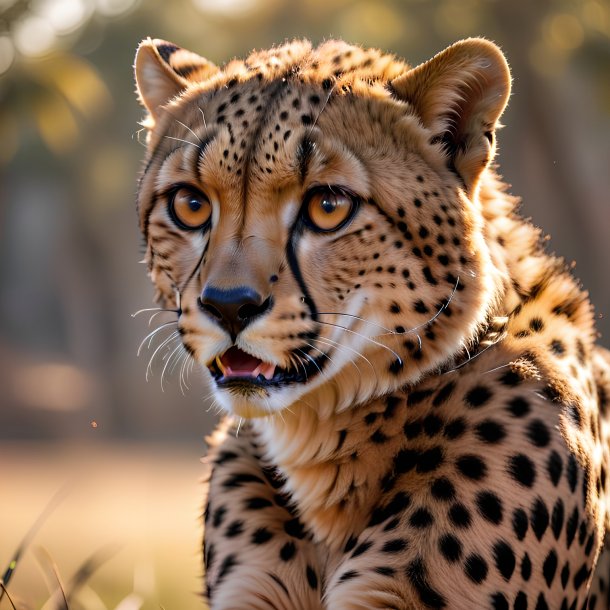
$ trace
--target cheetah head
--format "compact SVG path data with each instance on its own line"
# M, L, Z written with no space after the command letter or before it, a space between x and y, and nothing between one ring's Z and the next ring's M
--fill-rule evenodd
M147 113L147 156L138 191L139 221L146 241L149 270L161 301L177 310L179 330L185 350L212 375L217 401L230 413L251 418L297 407L298 402L333 411L409 383L458 353L484 323L499 281L483 238L484 222L476 192L494 154L496 125L509 96L510 78L506 61L496 45L481 39L462 40L415 69L388 55L331 40L315 49L300 40L221 67L165 41L147 39L140 45L135 62L137 90Z

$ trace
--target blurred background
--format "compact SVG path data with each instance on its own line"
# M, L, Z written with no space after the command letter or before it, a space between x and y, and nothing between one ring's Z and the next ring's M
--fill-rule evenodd
M46 520L19 564L8 590L19 608L41 608L56 584L54 565L67 590L78 566L100 551L94 574L72 599L71 608L157 608L176 609L201 608L199 544L203 437L214 425L214 415L207 412L205 385L194 370L186 391L179 382L179 367L159 385L164 363L162 350L147 384L145 374L151 349L136 357L138 345L150 330L146 313L132 318L134 311L154 305L143 265L134 204L135 181L144 151L137 134L142 113L135 98L131 64L138 41L147 36L165 38L219 63L292 37L309 37L314 43L333 36L395 52L416 65L458 38L481 34L501 44L513 69L514 91L499 139L501 173L523 199L523 211L552 236L549 248L576 262L575 272L589 290L597 312L602 344L610 345L610 201L610 1L604 0L199 0L0 0L0 571L48 501L67 484L64 500ZM6 596L0 609L11 607Z

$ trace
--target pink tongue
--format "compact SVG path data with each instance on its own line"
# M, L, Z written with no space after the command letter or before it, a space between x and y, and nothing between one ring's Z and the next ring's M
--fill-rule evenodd
M269 363L265 363L259 359L233 346L220 357L220 362L222 366L222 372L225 377L233 376L252 377L256 377L260 374L263 374L265 378L270 379L273 375L275 371L275 365Z

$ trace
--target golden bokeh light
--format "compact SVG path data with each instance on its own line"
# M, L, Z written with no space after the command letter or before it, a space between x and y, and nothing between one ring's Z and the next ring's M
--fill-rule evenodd
M94 390L93 383L89 375L82 370L71 364L63 363L42 363L44 364L25 365L16 369L13 378L13 394L25 407L56 411L74 411L84 408L90 401Z
M357 3L341 12L339 19L340 35L347 40L356 41L364 45L386 47L390 46L404 36L407 22L404 16L399 16L392 7L381 2L373 3L364 1Z
M577 17L568 13L559 13L549 17L546 21L543 27L544 38L548 45L560 51L571 51L581 46L584 40L584 29L581 23Z

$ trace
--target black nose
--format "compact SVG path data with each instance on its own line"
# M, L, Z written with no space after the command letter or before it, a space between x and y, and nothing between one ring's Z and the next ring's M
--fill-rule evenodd
M255 290L247 285L228 289L223 289L208 285L204 289L199 300L199 305L201 309L220 324L231 336L233 342L238 333L257 317L265 313L271 306L271 297L265 299Z

